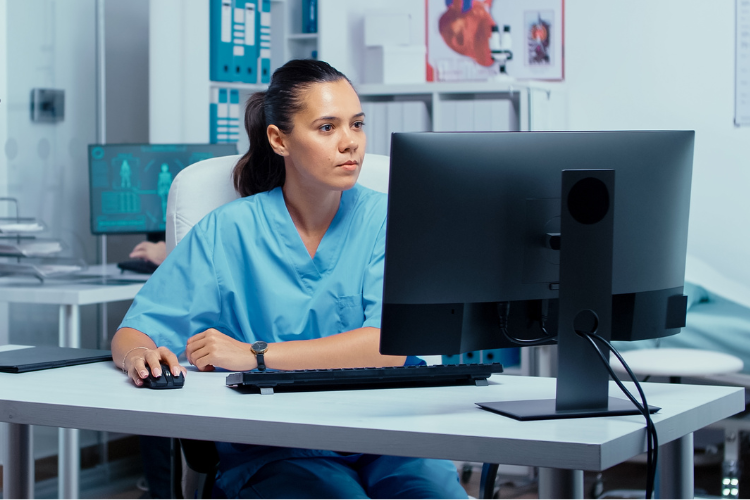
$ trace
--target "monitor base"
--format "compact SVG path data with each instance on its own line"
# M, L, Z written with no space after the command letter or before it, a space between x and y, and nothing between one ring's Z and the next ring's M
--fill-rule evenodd
M483 409L522 421L593 417L631 415L641 415L640 411L628 400L609 397L608 408L564 410L557 411L555 399L516 401L503 401L497 402L475 403ZM657 413L661 408L649 405L649 413Z

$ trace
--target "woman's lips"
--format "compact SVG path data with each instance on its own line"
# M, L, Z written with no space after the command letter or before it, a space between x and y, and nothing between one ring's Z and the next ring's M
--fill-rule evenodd
M348 161L346 162L339 165L339 166L345 170L352 171L356 170L357 166L358 166L358 162L354 161Z

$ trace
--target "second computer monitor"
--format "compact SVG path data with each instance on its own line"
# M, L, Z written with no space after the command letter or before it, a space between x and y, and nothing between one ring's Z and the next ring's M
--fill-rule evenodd
M94 234L154 233L164 231L166 226L166 211L169 189L175 176L188 165L210 158L237 154L236 144L129 144L101 145L93 144L88 149L90 184L91 230Z

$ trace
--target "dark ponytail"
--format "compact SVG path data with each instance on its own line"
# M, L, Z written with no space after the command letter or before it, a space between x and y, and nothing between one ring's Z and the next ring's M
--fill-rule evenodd
M273 151L267 137L267 127L273 124L286 134L291 133L293 126L293 116L305 107L301 93L316 83L335 82L343 79L349 81L343 74L325 62L307 59L303 60L291 60L275 71L267 91L254 93L247 101L244 120L250 143L250 147L234 168L233 176L235 188L243 197L270 190L283 185L285 180L285 166L283 158Z

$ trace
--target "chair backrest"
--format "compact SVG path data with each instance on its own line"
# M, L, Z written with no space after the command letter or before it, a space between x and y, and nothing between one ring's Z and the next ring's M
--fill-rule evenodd
M167 253L171 252L179 241L185 236L194 225L210 212L222 205L238 198L239 194L235 191L232 176L233 168L241 156L235 155L204 160L189 166L176 175L169 191L167 208L166 239ZM368 154L365 158L358 182L365 187L382 192L387 192L389 173L389 156Z

